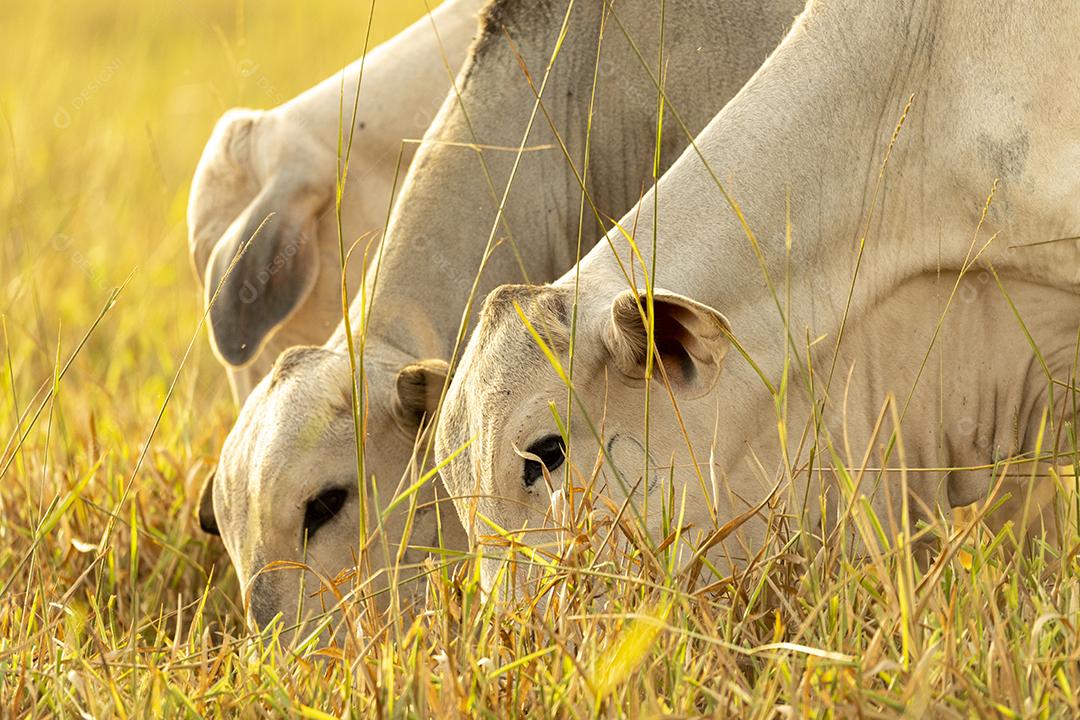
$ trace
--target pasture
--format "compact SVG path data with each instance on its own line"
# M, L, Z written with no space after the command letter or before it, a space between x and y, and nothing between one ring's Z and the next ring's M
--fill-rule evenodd
M677 492L665 495L665 537L645 538L627 516L600 503L577 516L558 552L538 553L493 530L491 535L543 578L544 596L497 603L482 594L476 555L438 554L415 568L431 577L422 609L355 607L348 614L355 633L345 642L326 647L315 637L286 649L273 632L258 634L246 626L240 588L221 542L200 532L196 513L200 488L236 415L226 378L207 342L200 295L187 260L185 210L193 169L214 122L229 106L277 106L361 55L369 26L371 48L425 13L424 2L327 3L94 0L80 3L9 3L0 16L0 515L0 717L661 717L1063 717L1080 715L1080 527L1076 503L1061 503L1060 543L1033 542L1025 553L1011 527L992 535L977 520L989 508L974 506L961 521L892 527L854 496L844 521L850 533L877 549L859 557L845 541L816 548L800 534L776 533L744 569L708 584L675 563L683 529ZM815 461L848 481L868 471L845 466L823 446ZM937 538L933 554L919 563L910 550L914 538ZM1063 465L1050 480L1067 488L1074 478Z

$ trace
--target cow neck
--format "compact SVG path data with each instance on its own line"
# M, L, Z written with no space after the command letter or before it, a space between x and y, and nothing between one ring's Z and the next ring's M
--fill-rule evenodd
M353 154L374 151L381 153L380 162L393 163L401 138L419 138L426 129L438 108L451 75L465 54L477 22L474 12L482 4L482 0L449 0L434 10L431 17L422 17L394 38L372 49L364 59L357 60L282 106L282 112L295 118L296 124L307 127L333 151L336 147L341 122L350 122L358 80L361 84ZM406 147L406 156L411 155L414 147ZM438 29L438 37L432 27L433 21Z
M554 36L529 38L529 50L492 41L459 80L460 99L449 97L429 131L399 195L409 202L396 206L379 252L377 283L373 261L367 279L371 312L368 326L369 342L383 342L417 356L450 358L468 300L472 296L472 319L487 293L504 282L548 282L567 266L565 245L548 239L576 239L578 190L572 174L565 172L565 159L559 152L525 153L514 178L506 209L494 232L494 240L487 255L498 208L517 153L499 148L519 146L536 99L522 78L515 52L545 59L558 39ZM571 133L580 125L570 98L581 97L579 72L555 72L545 91L545 108L557 126ZM529 145L547 142L548 132L544 115L536 115ZM472 142L479 142L492 180L489 186ZM499 99L501 112L483 106L494 98ZM352 302L353 326L359 314L359 302ZM483 271L474 292L474 279L482 265ZM529 198L534 193L542 193L542 203ZM572 61L560 55L559 64Z
M1045 239L1054 230L1017 188L1030 180L1031 169L1021 161L997 186L992 210L983 217L983 206L1001 169L980 156L974 138L985 137L1000 148L999 121L986 91L999 80L994 72L975 73L960 103L952 101L964 70L1023 49L980 44L993 34L969 27L965 36L943 2L909 2L873 6L839 1L811 4L779 49L701 135L697 144L711 171L691 148L657 185L659 215L654 215L654 193L645 196L637 222L637 244L647 268L652 266L653 227L656 240L656 286L688 295L721 311L730 319L735 334L766 379L778 388L783 371L785 327L776 305L786 308L791 341L805 353L806 338L819 338L817 355L829 357L846 318L856 318L907 278L937 269L959 270L977 253L1009 270L1065 280L1075 275L1076 257L1064 272L1045 255L1016 256L1007 246ZM619 259L604 242L582 263L583 296L596 323L605 322L612 295L627 286L623 274L632 255L617 235L611 235ZM733 353L725 368L724 405L748 413L769 403L757 370ZM1018 118L1031 98L1020 82L991 94ZM755 235L752 242L716 182L729 192ZM1012 232L1010 240L983 247L999 230ZM790 303L786 299L786 275L790 275ZM573 272L560 281L574 283ZM791 251L785 249L790 227Z

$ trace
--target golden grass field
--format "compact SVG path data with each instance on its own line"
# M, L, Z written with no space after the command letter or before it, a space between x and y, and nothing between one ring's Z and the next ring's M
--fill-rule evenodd
M670 568L666 554L641 548L596 558L587 533L578 538L581 548L548 573L562 610L484 602L471 559L440 575L429 594L429 613L417 619L365 617L361 646L284 655L245 629L238 586L219 540L202 535L193 516L198 489L235 415L226 380L199 328L201 301L188 263L184 214L192 171L215 120L229 106L276 106L361 54L369 10L368 2L51 1L6 4L0 14L0 527L0 717L510 717L682 716L785 717L1080 717L1080 601L1075 520L1061 545L1017 554L1013 537L941 526L918 530L943 538L937 555L921 569L899 545L856 562L842 546L807 553L798 538L777 537L744 573L701 589ZM422 0L393 0L375 8L372 43L382 41L425 11ZM864 531L873 524L857 506L852 521ZM633 529L621 528L624 548L635 548Z

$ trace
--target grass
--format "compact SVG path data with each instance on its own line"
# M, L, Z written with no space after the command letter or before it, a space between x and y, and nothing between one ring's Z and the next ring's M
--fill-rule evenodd
M426 613L417 619L365 616L361 645L282 656L273 638L254 637L244 628L237 584L220 543L199 533L193 516L197 488L235 414L223 374L200 336L183 362L198 323L199 300L186 255L184 208L192 169L215 118L230 105L276 105L358 55L368 12L366 3L112 2L9 4L0 27L0 121L0 318L0 686L0 716L184 717L561 716L657 715L1035 717L1080 716L1080 599L1075 530L1059 545L1017 555L1009 532L992 538L983 527L915 529L941 538L939 553L924 568L910 562L905 545L856 561L842 544L817 551L779 533L744 572L704 587L671 567L679 530L673 498L670 538L646 543L631 523L585 503L557 552L516 555L545 581L547 602L497 606L480 596L473 559L434 573ZM384 39L424 10L421 2L380 5L372 41ZM872 535L876 519L856 502L851 526Z

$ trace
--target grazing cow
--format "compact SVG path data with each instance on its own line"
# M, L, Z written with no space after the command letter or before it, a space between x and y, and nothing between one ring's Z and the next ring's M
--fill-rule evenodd
M218 121L195 170L188 207L189 249L194 269L209 305L236 253L253 237L251 244L224 283L208 316L213 349L227 369L235 400L241 403L286 347L326 341L342 318L341 267L335 199L341 107L347 136L357 84L363 66L361 100L353 129L354 141L342 205L341 229L345 245L383 228L398 171L397 162L402 140L422 136L451 85L447 62L457 71L477 27L475 13L484 0L451 0L350 66L288 102L270 110L231 109ZM359 284L359 262L350 265L350 288ZM404 145L404 163L411 159L415 145Z
M675 509L703 533L756 508L786 476L793 513L811 528L833 528L840 491L798 471L815 436L858 469L882 403L894 392L902 442L890 454L871 449L869 466L986 467L1024 453L1053 451L1068 438L1078 322L1080 95L1072 91L1080 82L1080 10L1067 0L1027 3L998 0L910 0L868 4L859 0L812 0L779 48L620 225L637 237L637 251L616 231L551 286L504 286L489 296L444 402L437 431L436 459L466 448L441 471L464 524L473 535L493 533L484 518L510 530L542 526L553 503L542 464L561 488L567 450L550 405L565 415L568 389L519 317L524 314L566 369L572 328L574 400L569 448L579 487L601 459L606 488L616 499L630 493L653 533L659 530L661 488L674 484ZM887 529L903 486L910 490L911 521L987 497L998 474L986 470L874 474L862 486ZM767 507L712 552L721 568L757 550L766 530ZM1012 496L998 522L1024 505L1037 512L1048 488L1023 483L1035 468L1018 462L1003 483ZM962 281L939 337L933 333L955 280ZM888 414L875 446L886 446L894 422ZM647 373L652 402L646 438L644 404ZM493 560L482 573L490 586L499 563ZM645 318L652 322L655 353L649 352ZM1005 291L1016 298L1016 313L1001 299ZM928 352L921 386L914 379ZM552 539L530 532L530 543Z
M352 324L363 363L359 394L363 409L363 483L357 483L350 362L344 327L324 347L289 350L249 398L223 448L217 474L204 493L203 524L219 528L241 580L250 585L255 620L262 624L280 610L294 617L299 573L256 574L269 562L305 557L329 576L352 566L357 555L361 488L383 508L413 482L428 457L426 425L433 416L470 300L509 280L552 280L579 258L578 243L587 248L603 235L595 218L622 215L651 181L656 144L658 95L654 79L660 53L660 17L652 0L621 0L615 3L497 0L487 8L482 30L459 79L459 93L447 98L411 166L363 294L353 303ZM667 0L662 64L668 111L658 157L661 168L675 160L690 138L674 117L675 111L690 132L698 132L759 66L801 8L801 0L746 1ZM398 548L403 540L415 546L437 546L436 489L428 482L414 495L418 516L407 525L406 501L380 523L382 531L364 552L373 588L385 584L386 548L409 563L427 555ZM442 543L464 549L467 541L454 512L442 512ZM584 176L590 202L583 202L578 176ZM376 527L376 516L369 510L368 528Z

